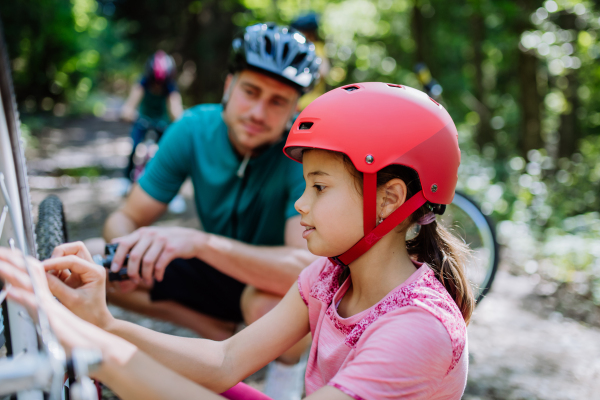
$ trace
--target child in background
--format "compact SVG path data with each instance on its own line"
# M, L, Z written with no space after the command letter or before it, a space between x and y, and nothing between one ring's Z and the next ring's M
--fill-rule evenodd
M144 74L141 80L133 86L128 97L121 110L121 118L126 121L134 123L132 128L131 135L133 146L128 165L125 171L125 177L132 180L131 174L134 166L133 161L133 155L138 144L143 141L147 130L151 125L162 134L172 120L177 120L183 112L182 99L175 82L176 72L175 63L172 57L160 49L148 59L145 66Z
M456 128L446 110L422 92L405 86L380 83L359 83L332 90L311 103L295 121L284 150L290 158L303 163L306 190L295 206L301 215L309 250L322 257L304 270L282 301L269 313L228 340L221 342L167 336L124 321L114 320L106 307L104 295L105 274L101 267L93 265L81 244L67 244L56 249L54 258L44 262L45 270L64 271L69 268L74 277L47 275L51 291L63 304L53 301L49 292L43 295L52 324L66 348L75 346L100 347L106 360L94 374L123 398L222 398L204 388L220 394L276 358L310 331L313 337L306 375L306 393L310 399L460 399L466 385L468 358L466 326L475 305L463 265L469 250L435 219L453 199L460 157ZM9 252L2 250L0 254L0 275L18 288L8 294L14 299L35 307L23 276L15 279L17 262L9 260ZM63 305L104 332L62 310ZM71 254L79 257L60 257Z

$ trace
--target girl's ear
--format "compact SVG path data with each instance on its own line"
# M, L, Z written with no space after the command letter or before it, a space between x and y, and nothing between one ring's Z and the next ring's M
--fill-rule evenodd
M396 178L387 182L383 187L381 192L380 211L380 216L385 219L386 218L406 201L407 187L403 180Z

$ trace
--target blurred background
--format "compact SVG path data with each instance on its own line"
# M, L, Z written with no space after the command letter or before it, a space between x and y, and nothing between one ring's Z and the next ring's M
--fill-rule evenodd
M159 48L172 55L177 65L177 82L185 106L220 101L231 40L241 27L258 22L273 21L286 24L311 10L320 16L318 36L331 67L325 79L328 88L359 81L385 81L423 88L414 66L425 62L438 85L435 89L457 125L462 153L459 188L479 201L484 212L496 221L498 237L503 247L501 271L490 296L479 306L471 328L472 365L466 399L574 399L595 398L600 380L600 95L600 5L596 1L554 0L360 0L332 1L310 0L23 0L0 2L0 12L9 53L27 153L34 204L50 193L58 193L65 203L72 241L100 236L103 219L122 202L114 183L121 174L131 148L128 124L119 121L119 110L132 86L139 81L146 59ZM197 226L191 202L185 213L168 215L162 223ZM189 185L183 194L191 200Z

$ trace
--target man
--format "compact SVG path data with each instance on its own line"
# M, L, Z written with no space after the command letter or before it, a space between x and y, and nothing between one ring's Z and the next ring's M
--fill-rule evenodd
M160 149L122 208L110 216L105 225L104 237L119 243L112 269L119 270L129 253L127 269L131 280L123 285L123 292L113 291L107 296L112 303L155 317L162 318L193 329L206 338L221 340L230 336L239 322L251 323L270 310L295 282L300 271L314 260L301 236L302 228L294 203L305 190L301 166L286 158L282 151L289 124L292 120L299 96L310 89L317 78L320 59L314 54L314 46L295 30L270 24L259 24L246 28L244 35L234 39L230 72L226 79L222 105L200 105L187 110L182 117L167 130L160 143ZM168 204L189 175L193 181L197 211L205 231L174 227L170 228L148 227L164 213ZM295 364L306 344L290 350L280 361Z

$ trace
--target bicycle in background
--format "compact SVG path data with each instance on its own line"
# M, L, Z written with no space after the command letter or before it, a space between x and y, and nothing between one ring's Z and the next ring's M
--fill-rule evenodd
M496 239L495 226L492 220L482 212L478 204L468 196L460 191L456 191L454 199L441 217L442 223L454 233L461 237L472 250L472 256L468 261L466 270L468 278L473 284L474 294L478 304L490 290L498 267L499 259L499 246ZM424 92L438 103L443 103L442 94L443 88L432 76L425 63L417 63L414 69L418 79L423 87Z

